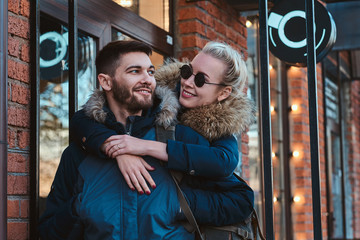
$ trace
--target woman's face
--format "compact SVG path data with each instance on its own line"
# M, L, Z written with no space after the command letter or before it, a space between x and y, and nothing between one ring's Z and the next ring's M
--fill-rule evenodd
M205 77L205 82L221 84L226 70L226 65L222 61L207 54L200 52L193 60L190 64L192 68L193 74L187 79L181 78L181 90L180 94L179 101L182 106L186 108L193 108L197 107L211 104L222 100L226 98L230 94L231 90L231 86L223 86L217 85L205 84L201 87L197 87L194 81L195 75L199 73L203 73Z

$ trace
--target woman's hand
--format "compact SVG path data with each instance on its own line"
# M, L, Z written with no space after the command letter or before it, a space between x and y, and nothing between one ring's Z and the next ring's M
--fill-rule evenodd
M116 157L117 164L121 172L124 177L126 182L131 189L134 190L136 189L140 194L147 193L145 194L150 194L151 192L147 184L147 181L151 187L155 189L156 185L148 171L156 169L151 166L143 159L141 157L130 155L124 154L126 155L120 155Z
M126 154L137 155L141 156L146 155L145 148L147 140L144 140L127 135L115 135L110 137L105 141L103 145L105 154L111 158L114 158L119 155Z
M115 135L110 137L106 140L102 146L102 150L107 156L111 158L115 158L120 155L124 154L128 154L142 156L148 155L163 161L168 161L168 155L166 150L167 144L161 142L141 139L127 135Z

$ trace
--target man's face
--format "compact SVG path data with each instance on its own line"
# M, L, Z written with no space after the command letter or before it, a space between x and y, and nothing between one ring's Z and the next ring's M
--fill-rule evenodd
M112 87L113 97L123 108L127 109L130 113L135 114L142 110L150 108L153 103L153 95L156 84L154 76L155 70L148 55L141 52L132 52L122 55L120 62L120 64L116 70L115 75L112 79Z

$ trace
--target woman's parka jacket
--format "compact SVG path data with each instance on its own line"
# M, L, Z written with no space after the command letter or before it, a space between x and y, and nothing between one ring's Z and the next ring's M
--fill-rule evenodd
M148 196L139 194L129 189L119 171L115 161L105 158L99 149L102 143L110 136L116 134L129 134L136 137L152 140L156 139L154 128L155 124L167 127L174 124L179 107L175 90L179 63L168 64L163 78L158 76L157 98L153 107L138 117L128 117L126 127L118 122L107 107L105 97L101 91L95 91L82 111L78 112L70 125L76 144L72 144L64 151L51 191L47 200L47 208L40 220L39 228L42 239L68 239L81 237L88 239L192 239L193 235L186 232L179 222L185 219L179 208L175 187L167 169L179 170L186 173L181 183L181 187L198 222L203 224L222 225L234 223L245 219L252 210L254 198L251 188L244 182L240 182L231 174L239 160L237 141L233 134L244 130L251 121L253 113L252 105L245 99L241 99L243 105L242 112L248 115L230 116L233 109L219 105L201 109L194 113L183 112L180 116L180 124L176 124L175 140L168 140L167 147L169 158L168 163L164 166L157 160L151 157L143 158L157 170L150 173L158 187ZM215 116L220 113L237 120L237 124L225 122ZM202 122L193 124L192 118L199 118ZM167 82L172 78L174 82ZM210 122L203 121L207 118Z

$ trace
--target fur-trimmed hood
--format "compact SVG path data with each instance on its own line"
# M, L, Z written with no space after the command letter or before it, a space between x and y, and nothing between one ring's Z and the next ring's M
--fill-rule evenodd
M155 92L156 96L161 99L160 108L161 109L156 118L156 123L166 128L177 123L177 115L180 123L190 127L211 141L223 136L234 134L238 134L242 132L251 125L255 118L255 108L253 102L243 94L236 98L230 97L221 102L195 108L191 109L183 109L180 114L180 106L178 100L178 95L176 88L180 80L179 69L184 63L178 61L174 61L163 66L156 71L155 78L157 81L157 86ZM101 90L96 90L84 106L85 112L88 116L104 124L106 113L103 109L106 99L104 94Z

